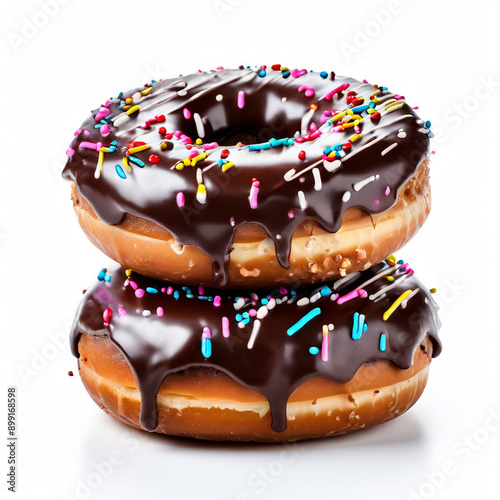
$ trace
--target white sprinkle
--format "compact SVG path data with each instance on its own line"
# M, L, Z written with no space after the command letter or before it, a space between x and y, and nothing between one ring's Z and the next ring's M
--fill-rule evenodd
M421 119L418 119L417 118L416 123L420 125L424 123L425 122Z
M310 302L309 298L307 297L303 297L297 301L297 305L300 307L308 305Z
M140 92L138 91L132 95L132 97L134 104L138 103L140 100L142 96Z
M388 274L390 274L398 270L401 266L399 264L395 266L387 268L387 269L381 271L377 274L371 278L367 280L357 287L355 290L360 290L358 289L364 288L368 285L376 281L384 276Z
M281 234L277 233L279 234L276 234L275 238L278 240L280 240L282 238Z
M289 182L289 180L290 182L295 174L295 170L293 167L292 169L286 172L284 176L285 181Z
M234 304L235 311L240 309L245 305L245 301L243 297L240 297Z
M216 96L216 100L219 102L221 102L223 99L223 95L221 94L219 94Z
M202 184L203 182L203 178L202 171L199 167L196 172L196 179L198 184Z
M410 275L411 274L404 274L399 278L389 285L384 287L374 294L373 294L369 296L369 300L374 300L381 296L381 295L403 283Z
M116 127L118 127L127 122L130 118L130 116L125 113L123 113L114 118L113 121L113 125Z
M268 312L268 310L266 306L262 306L258 309L257 313L257 317L258 319L262 319L267 316Z
M245 328L245 323L241 322L239 322L238 325L239 328L241 329Z
M397 137L402 139L405 138L406 138L406 133L404 132L399 132L397 136Z
M322 184L321 177L319 169L315 167L312 171L315 183L314 185L314 189L319 192L322 188Z
M301 209L304 210L307 208L308 204L303 191L298 191L298 197Z
M258 333L260 328L261 322L257 318L254 322L252 332L249 340L247 346L248 349L252 349L253 346Z
M201 204L205 204L207 200L207 194L206 189L202 190L198 190L196 194L196 200Z
M178 97L179 96L182 97L187 95L187 90L183 89L177 92Z
M342 201L345 202L349 201L349 200L351 197L351 192L349 191L345 191L342 197Z
M419 132L426 135L429 134L430 130L429 132L429 129L424 128L420 128L419 130L418 128L418 132Z
M149 310L143 310L142 313L143 316L147 317L151 315L151 311Z
M332 172L338 169L342 164L341 160L337 159L332 162L330 162L326 160L323 161L323 165L325 169L329 172Z
M283 97L282 100L283 103L287 101L287 97Z
M359 191L360 190L368 184L374 181L379 179L381 177L378 175L373 175L371 176L366 178L358 182L353 185L355 191Z
M267 309L270 310L274 309L274 308L276 305L276 300L273 298L272 297L266 305Z
M393 149L399 145L396 143L394 143L388 147L381 152L381 156L385 156L388 153Z
M328 326L329 331L333 331L334 329L334 325L330 323Z
M194 119L197 131L198 136L203 139L205 136L205 131L203 123L201 118L199 114L198 113L194 113Z
M409 295L407 295L401 303L402 310L403 308L404 310L407 306L408 301L417 294L420 290L420 288L416 288L416 289L412 291Z
M318 292L311 296L310 301L311 303L315 303L317 301L321 298L321 292L318 291Z

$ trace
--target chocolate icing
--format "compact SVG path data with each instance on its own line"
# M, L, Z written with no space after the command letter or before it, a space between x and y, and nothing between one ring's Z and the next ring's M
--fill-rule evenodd
M354 205L373 213L384 212L395 203L399 188L415 173L418 166L428 153L430 129L398 95L392 94L386 88L324 73L278 71L244 69L212 71L155 82L110 100L92 114L75 134L63 174L66 179L74 181L80 193L91 205L100 219L109 224L119 224L128 213L153 222L168 230L180 244L195 245L213 260L213 286L227 286L227 267L235 230L244 224L253 223L263 226L275 243L277 256L281 265L287 268L293 232L303 220L314 220L330 233L338 230L345 210ZM205 151L210 155L193 167L187 166L180 170L172 167L190 155L185 143L201 136L205 145L215 141L221 146ZM362 120L356 128L339 129L339 123L349 127L348 116L334 123L320 120L324 112L345 110L352 107ZM132 154L139 162L128 161L133 170L129 173L122 162L132 141L141 141L150 145L149 149ZM249 197L254 178L260 183L256 208L250 208ZM337 145L338 149L337 162L323 160L325 149ZM230 151L224 160L236 165L225 172L218 163L223 149ZM206 189L206 202L196 196L200 179ZM186 203L180 208L176 200L178 193L183 193ZM160 127L165 127L167 134L179 131L175 137L159 135ZM263 142L265 149L254 151L248 145ZM328 94L343 84L350 86L328 98ZM98 179L94 176L100 157L103 162ZM382 112L381 118L371 120L370 113ZM358 183L372 176L378 176L361 187ZM299 191L303 192L307 205L299 202ZM158 115L165 115L164 122L153 122ZM125 98L135 95L133 103L126 104ZM355 107L368 104L373 107L364 110ZM357 131L363 136L349 142ZM282 138L289 138L288 144L279 144ZM305 159L299 159L299 151L305 151ZM237 97L244 92L244 105ZM195 146L201 154L204 145ZM318 126L319 134L308 118ZM245 145L234 145L240 139Z
M362 364L375 360L389 360L402 369L410 368L416 348L428 334L433 344L433 356L440 354L441 346L437 333L440 327L436 305L427 289L413 276L407 265L390 267L387 263L380 263L365 271L352 274L342 280L319 287L302 288L296 291L281 289L269 294L232 290L218 297L217 290L183 287L153 280L134 273L128 279L123 268L117 266L108 273L101 271L98 281L84 295L72 329L72 353L78 357L78 344L81 333L108 336L125 357L134 373L141 395L141 426L152 432L157 426L156 394L167 374L198 366L221 370L242 384L258 391L269 400L273 430L280 431L286 430L286 404L291 393L303 382L312 377L321 377L342 383L350 380ZM408 301L405 308L402 303L385 322L382 315L404 291L418 289ZM353 323L357 312L364 315L367 328L357 340L353 340ZM331 323L335 327L329 333L328 361L322 359L323 327ZM336 293L342 297L360 286L368 294L337 304ZM369 285L365 282L385 270L397 280L396 287L386 276L380 276ZM288 334L289 329L308 314L311 319L294 333ZM206 327L210 330L210 353L201 338ZM228 318L229 337L223 335L222 317ZM380 347L381 334L385 335L386 349L382 351ZM384 287L382 298L372 297ZM315 355L309 351L311 347L320 349ZM255 333L257 317L261 328ZM317 307L321 314L312 317Z

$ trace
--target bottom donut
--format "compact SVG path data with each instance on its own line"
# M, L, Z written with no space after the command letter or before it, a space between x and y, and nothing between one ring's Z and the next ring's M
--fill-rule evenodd
M79 370L83 382L94 401L109 414L127 425L164 434L212 440L279 442L333 436L368 427L393 419L406 411L418 400L426 385L431 359L440 353L441 346L437 333L440 326L435 304L430 294L415 278L407 263L390 261L322 286L295 290L280 289L273 292L217 291L194 287L183 287L149 279L118 267L108 272L102 269L97 283L86 292L76 317L72 335L73 353L79 357Z

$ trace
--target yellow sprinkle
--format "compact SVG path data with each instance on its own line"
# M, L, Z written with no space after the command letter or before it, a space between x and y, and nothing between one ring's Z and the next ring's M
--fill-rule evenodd
M437 292L437 289L436 288L432 288L428 291L433 294Z
M342 127L343 130L348 128L352 128L358 125L359 125L359 120L355 120L353 121L348 122L350 123L345 123Z
M140 106L138 105L136 105L127 110L127 115L130 115L134 113L139 111L140 110Z
M149 149L151 146L148 144L144 144L130 149L127 151L131 154L135 154L135 153Z
M322 327L322 331L323 337L327 337L329 333L328 325L323 325Z
M149 87L145 89L140 91L141 95L145 96L150 94L153 88L154 87Z
M396 256L394 254L390 254L392 255L388 256L386 260L396 261Z
M130 277L131 275L131 269L126 269L125 273L127 277Z
M131 97L127 97L129 98L126 98L125 102L126 104L130 104L133 103L133 98Z
M175 169L181 171L179 170L183 170L184 166L184 163L181 161L178 162L174 165Z
M222 167L222 171L225 172L231 168L235 166L233 162L227 161Z
M389 308L383 315L383 320L386 321L393 313L398 307L404 299L404 298L408 296L413 291L410 289L402 293Z
M349 115L353 115L355 113L353 113L352 109L347 109L346 113Z
M351 143L354 142L363 137L363 134L356 134L352 136L349 140Z
M166 150L168 146L166 142L162 142L160 145L160 149L164 151L165 150Z
M128 159L125 157L123 157L123 163L127 171L130 172L132 171L132 169L128 162Z
M190 166L191 166L191 159L189 158L185 158L183 161L183 165L187 167Z
M104 152L101 150L104 148L100 148L102 149L99 151L98 161L99 171L102 172L102 168L104 156Z
M209 154L205 152L191 159L191 166L195 167L194 166L200 161L203 161L208 155Z
M363 104L365 99L363 98L365 97L358 97L358 100L361 102L357 105L359 105Z
M358 120L360 122L363 120L361 116L359 115L354 115L353 114L352 119Z
M201 138L197 138L195 142L197 145L201 145L203 142Z
M289 71L289 68L288 67L284 67L284 66L280 68L281 73L282 72Z
M197 191L196 196L197 201L202 204L206 203L206 188L204 184L199 184L198 187Z
M311 104L310 108L316 111L318 109L318 105L316 104Z
M388 107L385 112L388 113L390 113L399 109L403 107L404 103L405 102L399 102L396 104Z
M346 112L342 112L340 113L339 113L330 119L334 123L340 120L346 116Z
M386 279L390 282L394 282L394 280L395 280L393 276L386 276Z
M129 105L124 106L122 107L122 111L126 111L130 109L131 106Z

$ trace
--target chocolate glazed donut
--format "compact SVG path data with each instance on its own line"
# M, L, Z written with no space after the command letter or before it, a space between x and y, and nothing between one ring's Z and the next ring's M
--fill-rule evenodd
M262 287L280 283L307 283L340 277L378 262L404 244L422 225L430 209L430 189L428 184L429 122L422 122L401 96L389 92L386 88L322 72L291 71L278 65L271 68L219 70L155 82L108 100L88 118L75 134L63 176L73 182L73 197L80 224L91 240L103 251L122 264L150 277L191 284L200 283L218 287Z
M442 350L437 333L440 327L436 306L430 294L404 262L388 261L321 286L292 290L282 288L271 293L235 291L219 295L217 290L175 285L149 279L118 267L100 272L97 283L86 292L76 317L72 332L72 353L78 357L81 376L90 394L99 405L122 422L151 431L210 439L278 441L333 435L373 425L393 418L407 410L419 397L425 386L430 360Z

